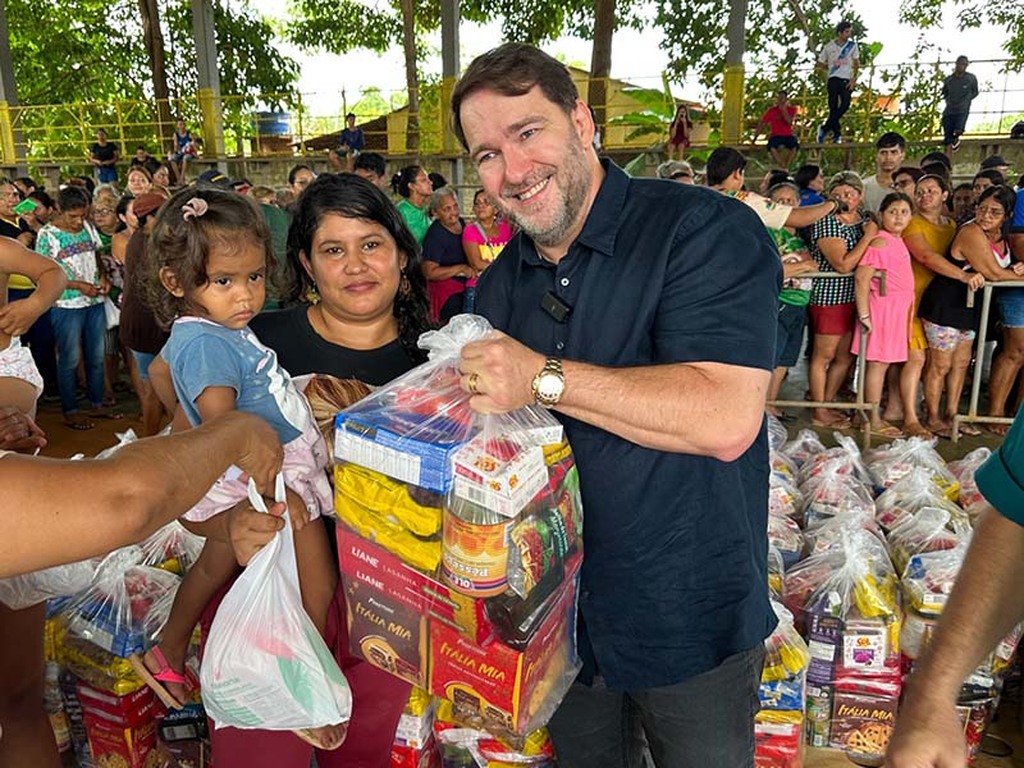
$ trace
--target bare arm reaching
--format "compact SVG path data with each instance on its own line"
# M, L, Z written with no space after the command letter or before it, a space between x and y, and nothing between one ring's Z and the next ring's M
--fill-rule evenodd
M0 578L103 553L141 539L191 508L230 465L236 464L253 478L261 492L270 493L282 462L282 450L275 431L256 416L232 411L181 435L150 438L126 446L106 460L73 461L26 457L9 454L0 459L0 487L4 487L6 539L13 544L0 550Z
M0 274L15 273L25 275L37 285L31 296L0 306L0 334L15 336L23 334L60 296L67 284L66 276L60 266L50 259L29 250L16 241L8 238L0 238Z

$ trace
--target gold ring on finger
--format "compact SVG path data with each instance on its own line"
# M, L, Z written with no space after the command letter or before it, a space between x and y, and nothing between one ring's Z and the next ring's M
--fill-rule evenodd
M478 386L479 378L479 373L474 372L469 375L467 383L468 389L471 394L475 395L479 394Z

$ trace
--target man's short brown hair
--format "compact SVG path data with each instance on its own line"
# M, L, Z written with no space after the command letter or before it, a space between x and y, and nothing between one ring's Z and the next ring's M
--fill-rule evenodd
M486 89L508 96L520 96L526 94L535 86L539 86L547 99L560 107L568 114L572 112L579 97L576 87L566 66L541 50L528 44L511 42L502 45L474 59L458 82L453 92L451 101L453 130L464 148L469 149L461 121L460 113L462 101L476 91Z

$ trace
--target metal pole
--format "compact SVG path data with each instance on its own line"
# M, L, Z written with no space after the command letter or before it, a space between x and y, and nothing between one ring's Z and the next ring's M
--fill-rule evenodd
M858 366L855 377L856 399L854 403L846 402L835 402L774 400L765 404L783 408L812 408L855 410L865 416L865 423L863 430L863 448L871 448L871 435L870 426L877 416L879 407L877 403L865 403L864 391L866 372L866 364L864 360L866 349L867 335L862 333L860 337ZM852 275L834 272L816 272L800 276L811 279L837 279L848 278L852 279ZM886 270L877 270L876 275L880 281L880 294L884 296L886 292Z
M992 292L996 288L1024 288L1024 280L1009 280L985 284L983 291L981 321L977 339L978 352L975 361L970 403L968 414L962 416L958 411L953 418L951 436L954 442L958 442L960 424L964 422L987 424L1012 424L1013 418L1004 416L978 416L978 402L980 398L981 381L985 357L985 345L987 341L987 328L991 307ZM975 292L968 291L967 307L973 306Z
M977 408L980 395L982 372L985 353L985 346L987 339L987 327L993 289L991 284L985 284L983 293L980 325L977 338L977 345L978 349L975 366L975 374L973 378L969 413L970 417L977 416Z

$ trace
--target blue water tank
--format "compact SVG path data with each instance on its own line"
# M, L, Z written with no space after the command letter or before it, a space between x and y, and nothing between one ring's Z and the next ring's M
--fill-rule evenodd
M286 112L274 111L254 113L252 124L252 128L258 135L265 136L286 136L291 134L290 123L290 114Z

